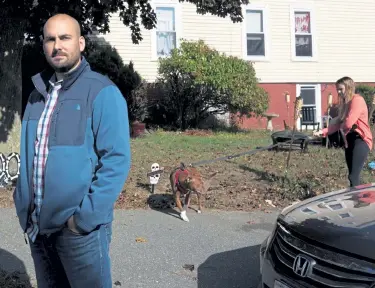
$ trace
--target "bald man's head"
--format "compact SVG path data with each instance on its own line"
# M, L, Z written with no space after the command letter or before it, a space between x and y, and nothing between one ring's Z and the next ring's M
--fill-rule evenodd
M43 28L44 40L44 51L48 62L55 71L59 73L66 73L79 64L81 57L81 53L85 47L85 41L81 34L80 26L77 20L66 14L57 14L48 19Z
M71 16L67 14L56 14L48 19L45 24L43 29L43 33L45 33L45 31L46 27L49 22L58 21L67 21L71 23L71 25L73 25L76 32L79 37L82 36L81 33L81 28L79 23L76 19Z

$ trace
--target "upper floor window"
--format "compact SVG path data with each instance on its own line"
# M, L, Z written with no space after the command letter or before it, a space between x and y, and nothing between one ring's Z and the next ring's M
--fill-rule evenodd
M245 21L244 50L245 58L249 60L264 60L267 55L267 36L266 13L265 8L253 6L251 4L246 7L245 12Z
M247 56L265 56L265 40L263 20L263 10L247 10L246 14L247 28Z
M316 44L314 26L314 16L311 10L307 9L293 9L292 14L292 46L292 58L295 60L314 60L316 57Z
M175 1L171 1L167 3L164 1L153 1L153 8L156 14L157 22L156 27L152 33L151 45L152 51L152 60L156 60L161 57L166 57L170 55L172 50L179 47L179 40L181 37L181 4Z
M311 57L313 56L312 45L312 41L311 20L311 16L310 12L296 12L294 13L295 21L295 38L296 56L306 56Z
M175 12L175 7L157 7L156 10L157 21L156 36L156 48L158 57L162 56L166 56L170 55L172 49L176 48L176 28L175 21L176 23Z

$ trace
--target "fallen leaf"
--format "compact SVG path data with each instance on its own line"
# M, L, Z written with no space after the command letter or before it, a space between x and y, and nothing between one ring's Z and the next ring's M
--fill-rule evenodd
M193 271L194 269L194 265L192 264L187 264L183 265L183 268L186 270Z
M119 281L117 281L113 284L116 286L121 286L121 282Z
M137 243L146 243L147 241L145 238L141 237L137 237L136 240Z
M277 207L273 204L272 200L267 200L269 199L265 200L265 202L269 205L273 207Z

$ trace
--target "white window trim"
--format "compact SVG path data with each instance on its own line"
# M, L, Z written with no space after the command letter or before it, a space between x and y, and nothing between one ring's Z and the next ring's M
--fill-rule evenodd
M290 11L291 41L291 57L292 61L299 62L314 62L318 61L317 37L316 24L316 17L315 8L310 5L299 4L297 5L291 5ZM295 35L295 19L294 12L310 12L311 27L312 41L312 57L308 56L296 56Z
M301 92L301 87L307 87L305 86L313 87L315 88L315 92L316 102L315 106L316 108L316 121L320 123L320 129L322 129L322 106L321 104L322 100L321 85L319 84L311 84L308 83L304 84L297 84L296 87L296 93L297 97L300 96ZM301 129L301 118L299 118L297 122L297 130ZM313 129L313 125L307 125L307 130ZM306 125L303 125L302 129L305 129ZM317 129L317 126L315 126L315 129Z
M178 49L180 45L180 41L182 34L182 23L181 16L182 14L181 3L178 2L178 0L171 0L169 1L165 0L161 1L156 0L152 1L151 5L155 12L156 12L156 8L159 7L174 8L175 14L175 20L176 42L176 46ZM157 56L157 50L156 52L157 47L156 34L157 30L155 28L150 31L151 35L151 60L156 61L160 58L164 58L168 56Z
M269 17L268 9L267 5L261 4L249 4L243 6L242 13L244 17L242 24L242 43L243 59L250 61L251 61L258 62L256 61L263 62L261 61L268 62L269 60L270 36L268 25ZM246 11L249 10L260 10L264 13L262 13L263 17L263 24L265 47L265 56L248 56L247 53L247 44L246 15Z

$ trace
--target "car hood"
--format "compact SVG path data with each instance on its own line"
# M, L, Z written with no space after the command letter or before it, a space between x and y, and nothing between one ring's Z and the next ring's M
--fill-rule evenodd
M278 219L287 226L302 236L341 250L367 258L375 259L375 183L355 187L337 191L311 198L288 207L283 210Z

